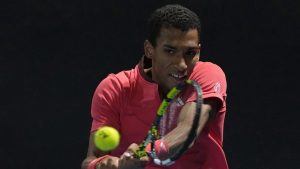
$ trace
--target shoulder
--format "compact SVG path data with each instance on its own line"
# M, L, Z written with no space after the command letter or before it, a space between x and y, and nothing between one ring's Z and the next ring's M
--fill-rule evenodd
M102 104L105 102L109 103L113 103L116 105L121 105L123 100L127 97L130 92L130 88L132 87L132 82L134 82L134 77L136 76L135 69L130 69L132 70L126 70L116 73L112 73L106 76L98 85L95 91L94 92L93 98L93 102L100 101L101 99Z
M212 73L217 72L225 74L224 73L224 72L220 66L214 63L210 62L204 62L200 61L196 63L194 70L195 73L205 73L209 72Z
M221 67L218 65L214 63L210 62L204 62L198 61L195 66L191 75L191 78L194 79L194 78L199 79L215 79L213 78L222 79L226 80L225 74Z
M106 76L100 83L98 87L105 88L111 88L124 89L129 88L132 84L132 82L134 82L136 78L138 73L136 68L133 68L135 69L121 71L117 73L112 73Z
M196 81L202 86L203 90L212 91L213 91L220 88L219 86L222 86L223 92L226 93L227 83L225 74L221 67L211 62L203 62L199 61L195 66L191 75L190 78L191 79Z
M203 97L204 99L209 98L213 98L211 97L218 98L222 103L222 107L219 111L226 111L226 104L225 102L227 94L227 84L226 77L224 72L220 66L211 62L198 62L195 66L191 75L190 79L197 81L201 87L203 92Z

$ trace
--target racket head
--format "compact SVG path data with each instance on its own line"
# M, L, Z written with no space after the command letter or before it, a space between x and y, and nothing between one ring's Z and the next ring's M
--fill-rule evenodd
M157 115L148 132L147 135L142 144L140 144L139 149L135 154L136 158L140 158L147 155L151 157L155 164L162 166L167 166L173 164L176 160L180 158L183 153L187 150L189 146L194 140L197 134L196 134L200 119L201 111L201 107L203 102L202 95L202 90L200 85L195 81L191 80L187 80L179 84L171 89L167 94L161 103L157 111ZM171 102L173 101L189 87L192 87L192 92L195 92L196 96L196 110L193 122L187 138L183 144L167 159L160 159L156 154L154 146L154 142L158 139L160 139L162 134L159 133L159 127L162 117L166 114ZM145 147L149 144L151 144L151 152L145 152Z

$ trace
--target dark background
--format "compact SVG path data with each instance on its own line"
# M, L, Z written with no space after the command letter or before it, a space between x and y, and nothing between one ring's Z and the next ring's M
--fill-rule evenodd
M228 111L225 124L224 147L231 169L300 169L300 127L298 123L300 98L299 81L300 16L300 1L276 0L268 1L252 0L194 0L170 1L162 0L150 1L88 1L78 0L68 1L48 0L44 1L32 0L30 1L9 1L1 6L0 43L1 47L0 60L0 85L1 89L0 118L1 129L0 168L13 169L65 169L78 168L86 153L90 126L90 107L92 95L100 80L109 73L132 68L138 61L143 53L143 42L145 38L147 17L156 8L168 3L179 3L193 10L200 16L202 23L202 60L214 62L221 66L227 75L228 87Z

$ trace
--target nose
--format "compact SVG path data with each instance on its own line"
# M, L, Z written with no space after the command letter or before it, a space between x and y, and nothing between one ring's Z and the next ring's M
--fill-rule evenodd
M181 56L178 56L176 59L176 65L178 70L182 72L186 70L188 66L186 61L185 57Z

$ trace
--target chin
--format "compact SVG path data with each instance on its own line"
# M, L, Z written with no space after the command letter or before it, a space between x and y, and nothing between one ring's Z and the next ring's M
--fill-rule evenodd
M168 92L170 90L174 87L178 85L180 82L176 81L171 81L173 82L170 82L166 85L167 87Z
M181 81L175 79L171 77L167 77L163 79L162 83L159 84L163 84L161 86L165 92L167 92L172 89L172 88L176 86L180 83L184 81L183 80L179 80Z

